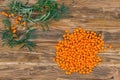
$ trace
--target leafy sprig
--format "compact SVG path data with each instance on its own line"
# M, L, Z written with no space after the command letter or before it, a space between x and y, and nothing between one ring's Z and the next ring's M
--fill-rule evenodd
M35 38L36 34L35 33L36 29L32 29L28 27L26 31L21 31L23 32L19 31L18 30L17 37L14 37L14 35L11 28L11 23L8 18L4 18L6 19L3 19L3 22L6 28L4 29L6 30L2 30L1 34L2 32L2 36L3 44L2 46L10 46L8 47L12 48L18 45L23 45L19 48L25 48L25 47L29 49L31 52L32 48L34 48L36 45L36 43L31 41L30 40Z
M9 0L11 1L9 5L10 9L9 13L11 11L12 13L22 16L23 20L23 21L28 22L37 23L35 22L40 22L40 23L45 25L46 27L50 26L48 25L48 21L50 21L54 19L56 20L60 20L62 17L62 16L67 14L68 10L68 8L63 5L65 4L63 4L59 7L58 3L56 1L52 0L38 0L35 4L29 5L29 4L28 0L26 3L23 3L19 0L11 0L13 1ZM46 26L47 25L49 26Z
M2 21L5 27L5 29L1 32L2 34L3 46L8 46L12 48L18 45L21 45L20 48L27 48L31 51L36 45L36 43L30 40L36 38L36 35L35 32L37 30L32 27L28 27L31 25L27 24L32 22L34 24L38 22L40 22L41 25L40 25L43 30L49 30L49 26L48 22L49 22L54 19L56 20L60 20L62 17L62 16L67 14L68 10L68 8L64 6L64 4L63 3L60 7L57 2L53 0L39 0L34 4L30 5L28 1L25 3L24 3L20 0L8 0L10 1L9 6L10 10L9 8L8 12L3 12L5 11L0 12L4 17L5 15L5 19L2 20L4 21Z

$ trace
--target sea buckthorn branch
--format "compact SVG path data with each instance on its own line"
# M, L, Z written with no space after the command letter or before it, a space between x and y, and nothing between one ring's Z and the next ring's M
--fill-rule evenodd
M66 74L70 74L74 72L76 72L82 74L90 74L97 65L101 62L101 58L98 55L99 52L103 50L105 50L104 44L104 40L102 39L101 34L97 34L96 32L90 31L85 30L81 28L77 28L79 29L75 29L71 34L68 30L65 30L66 33L63 36L63 40L58 42L56 46L56 55L55 60L57 64L61 69L66 71Z
M28 23L32 22L34 24L38 22L40 22L41 23L40 28L41 26L43 30L48 30L49 28L48 22L54 19L57 20L61 19L62 16L67 14L67 12L68 8L63 5L65 4L63 4L59 7L57 2L53 0L39 0L34 4L30 5L28 1L25 3L24 3L20 0L8 0L10 1L9 4L9 10L5 12L4 11L0 12L5 18L4 20L3 18L3 24L5 25L5 29L3 31L2 29L2 34L3 46L7 45L7 46L11 47L11 48L16 46L18 45L22 45L21 49L22 48L26 47L30 50L32 50L32 48L36 46L36 43L35 43L29 40L32 39L30 38L34 39L35 34L32 34L37 30L32 28L33 27L27 27L32 25L28 25Z
M22 18L24 22L31 22L33 23L40 22L40 23L45 25L45 27L49 29L49 27L48 22L49 22L54 19L56 20L60 20L62 16L67 14L68 10L68 8L63 5L65 4L63 4L59 7L57 2L53 0L38 0L35 4L29 5L29 4L28 0L26 3L23 3L19 0L20 1L15 0L11 0L13 1L10 0L9 8L10 6L10 8L9 12L12 13L17 14L15 15L20 15Z
M15 16L12 12L12 14L9 14L5 12L2 12L0 13L6 17L3 19L3 23L5 27L2 31L1 29L2 37L3 45L1 46L10 46L8 47L12 48L18 45L21 45L20 49L21 48L25 48L25 47L29 49L31 51L36 45L36 43L29 40L36 38L35 36L37 35L35 33L36 29L34 29L31 27L29 27L25 26L24 22L21 22L22 20L23 19L19 16ZM18 20L18 23L14 23L11 21L10 21L12 17L13 21ZM22 25L16 25L19 23L19 24L22 23L20 24Z

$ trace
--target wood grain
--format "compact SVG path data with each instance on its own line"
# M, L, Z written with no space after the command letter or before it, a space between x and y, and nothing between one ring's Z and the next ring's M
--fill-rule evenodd
M119 78L120 72L120 0L55 0L57 1L61 4L62 2L70 8L70 11L67 18L63 18L62 20L55 22L57 21L52 21L50 24L50 29L48 32L44 32L40 30L39 29L36 33L38 34L38 38L33 40L33 41L37 42L37 47L31 52L27 51L29 50L23 49L19 50L19 46L15 47L16 48L11 49L7 47L2 47L0 42L0 80L120 80L120 76ZM108 52L103 52L99 53L100 58L101 57L102 61L100 65L96 67L90 75L82 75L74 73L71 75L65 75L64 71L61 70L52 60L53 57L55 57L55 50L54 46L56 45L57 41L62 40L62 35L64 34L64 30L68 29L69 30L71 31L79 27L81 27L87 30L96 31L97 33L101 33L105 41L105 46L108 47L110 44L114 47L111 49L107 48L107 51ZM0 0L0 10L7 10L7 0ZM3 16L0 16L0 27L2 30L3 26L2 21ZM34 3L38 0L29 0L31 5L32 4ZM38 24L34 26L38 27L40 25ZM23 2L26 0L22 0ZM1 43L1 38L0 41Z
M49 80L47 79L52 80L54 79L55 80L58 78L68 79L72 80L76 79L74 80L85 79L98 79L98 77L101 79L111 79L109 78L113 77L114 72L117 72L113 69L115 68L110 67L112 68L104 67L96 67L92 73L88 75L80 75L76 73L74 73L71 75L65 75L64 71L62 71L56 66L49 66L51 65L46 66L38 65L37 66L29 65L21 64L17 65L19 64L16 64L12 65L1 65L0 71L2 74L1 73L0 77L4 77L6 76L12 78L10 77L19 78L31 78L33 79L40 78L40 80ZM9 74L12 73L12 75ZM106 70L105 72L103 71ZM44 77L47 76L49 77Z

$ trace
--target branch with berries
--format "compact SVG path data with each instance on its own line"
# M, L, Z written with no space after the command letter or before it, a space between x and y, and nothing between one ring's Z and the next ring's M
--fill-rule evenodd
M19 0L20 1L16 0L17 1L13 0L12 1L10 0L11 2L9 4L10 10L7 12L14 13L16 15L17 15L21 16L23 21L27 23L31 23L35 24L37 22L41 24L41 28L48 30L49 29L49 25L48 23L52 20L60 20L62 17L67 15L68 14L68 10L67 6L66 8L64 4L60 5L55 1L53 0L39 0L34 4L30 5L28 1L25 3L24 3ZM43 24L44 26L44 27L42 26Z
M0 14L4 16L3 22L4 26L5 26L3 30L1 30L3 43L3 46L8 46L12 48L18 45L21 45L20 48L24 48L25 47L29 49L31 51L36 45L36 43L31 41L31 39L32 39L36 38L36 34L35 33L36 29L32 27L32 26L37 23L39 23L41 24L40 27L41 28L44 30L49 30L49 26L48 22L49 22L54 19L56 20L60 20L62 17L63 16L67 14L68 10L68 8L64 6L64 4L63 3L60 7L57 2L53 0L39 0L34 4L30 5L28 1L25 3L23 3L23 2L19 0L20 1L16 0L8 0L10 1L9 4L9 10L0 12ZM33 25L28 24L31 23L33 24ZM44 28L43 26L44 24Z
M4 26L4 28L5 29L1 30L2 35L2 39L3 43L2 46L9 46L11 48L16 47L14 46L20 45L20 48L25 48L25 47L31 51L32 51L32 50L36 45L36 43L31 41L31 39L34 39L37 35L35 33L36 29L32 28L33 27L28 27L26 24L26 22L24 22L21 16L18 16L13 13L8 14L7 12L2 11L1 14L2 15L5 17L2 22L3 22Z

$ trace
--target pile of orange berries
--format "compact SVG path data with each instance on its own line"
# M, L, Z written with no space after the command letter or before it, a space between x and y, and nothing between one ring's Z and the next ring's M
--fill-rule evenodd
M101 58L98 55L98 54L101 50L105 50L104 45L104 41L101 37L101 34L97 34L96 32L84 30L81 28L77 28L79 29L76 29L71 33L70 34L68 30L64 31L66 32L63 36L64 40L63 41L59 41L57 45L56 46L56 55L55 60L57 64L61 69L66 71L66 74L71 74L72 72L76 72L82 74L87 74L91 73L94 68L101 62Z

